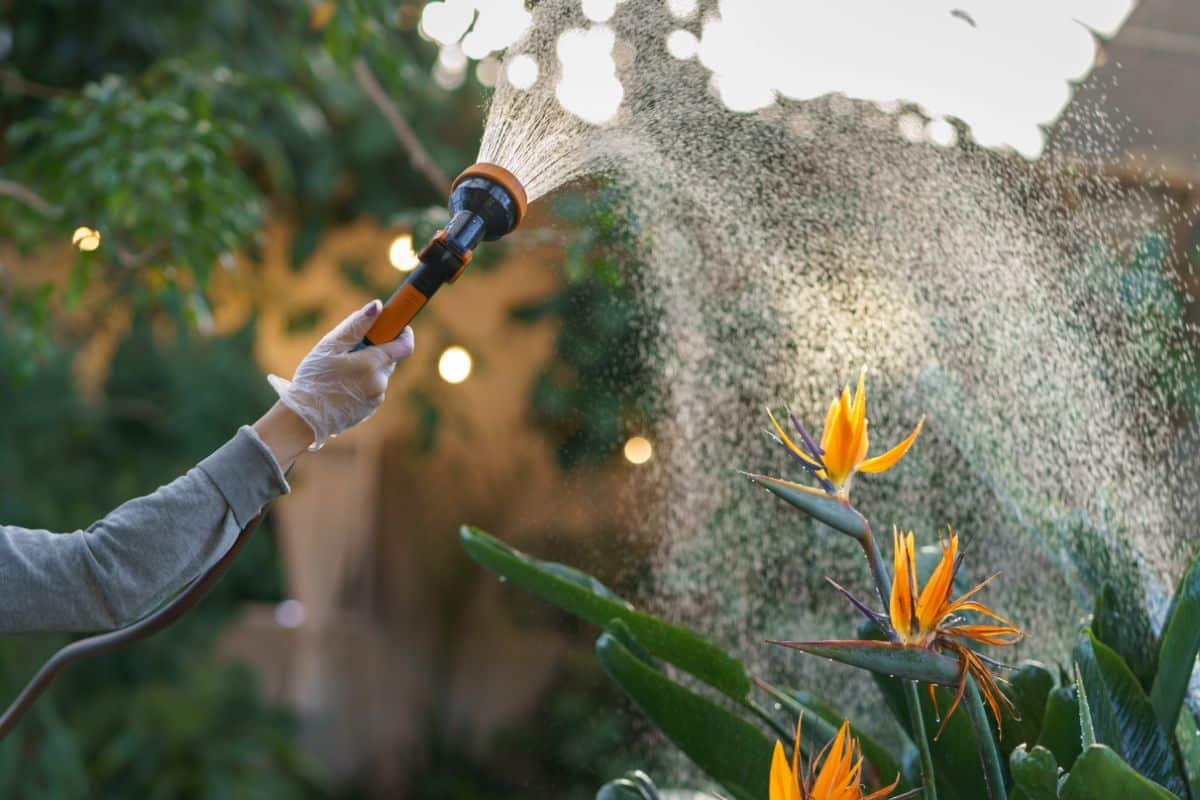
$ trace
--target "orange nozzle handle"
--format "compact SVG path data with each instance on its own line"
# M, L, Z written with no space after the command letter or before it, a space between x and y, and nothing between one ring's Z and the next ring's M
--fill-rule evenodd
M378 318L364 338L373 346L394 340L412 321L427 302L429 298L413 285L406 282L388 299L381 310Z

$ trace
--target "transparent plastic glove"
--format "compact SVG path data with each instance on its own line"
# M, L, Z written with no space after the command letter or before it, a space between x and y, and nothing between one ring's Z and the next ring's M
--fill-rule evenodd
M413 353L413 333L408 327L394 341L352 352L373 324L381 309L380 301L374 300L362 309L352 314L326 335L300 363L291 382L272 374L267 378L284 404L302 418L314 431L314 441L308 450L317 451L329 439L370 417L383 403L388 381L396 363Z

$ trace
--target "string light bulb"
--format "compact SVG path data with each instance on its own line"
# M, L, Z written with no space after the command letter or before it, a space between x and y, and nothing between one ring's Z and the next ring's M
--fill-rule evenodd
M458 346L452 346L445 349L440 356L438 364L438 371L441 378L448 383L455 384L461 383L467 379L471 373L473 364L471 355L465 348Z
M413 236L407 233L398 236L393 240L389 248L389 261L394 268L402 272L411 272L419 263L419 258L413 247Z
M632 464L637 465L641 465L650 461L653 455L653 446L650 440L643 436L637 435L629 438L625 443L623 450L625 459Z
M90 252L97 250L100 246L101 242L101 235L98 230L85 226L80 226L73 231L72 239L72 243L79 251Z

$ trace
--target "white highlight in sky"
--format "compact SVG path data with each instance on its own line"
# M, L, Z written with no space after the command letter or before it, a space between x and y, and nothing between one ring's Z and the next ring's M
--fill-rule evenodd
M536 82L539 75L539 68L535 59L526 54L520 54L508 60L506 66L506 74L509 84L520 90L529 90Z
M958 140L958 135L957 131L951 123L944 119L938 119L930 122L926 131L929 141L938 146L943 147L951 147L957 144Z
M693 16L697 9L697 4L696 0L665 0L669 11L676 19L687 19Z
M561 76L556 87L556 97L565 110L592 124L603 124L614 117L624 96L624 90L616 75L616 65L613 55L615 36L610 28L598 25L587 29L568 29L557 40L556 51L561 67Z
M680 29L673 31L667 36L666 45L668 51L674 58L685 60L695 56L699 48L699 41L696 36L689 31Z
M591 21L598 23L608 22L614 14L616 9L616 0L581 0L581 4L584 15Z
M781 99L807 100L835 92L881 104L912 103L929 119L961 118L980 146L1015 149L1028 157L1037 157L1045 146L1042 127L1055 121L1071 98L1071 83L1089 75L1096 60L1096 36L1113 37L1127 18L1138 0L774 0L719 0L716 14L704 20L694 54L712 73L712 88L731 111L753 112ZM532 21L521 0L436 0L425 5L420 31L443 45L459 44L464 55L476 61L515 43ZM558 48L565 74L556 91L566 109L589 121L612 119L624 94L613 66L611 31L598 24L585 32L577 29L564 33ZM519 88L532 86L537 77L537 63L515 68L516 57L506 67L509 81ZM578 0L585 14L594 21L611 18L618 0ZM697 0L660 0L677 20L696 17ZM693 57L681 32L663 31L670 54L679 59ZM951 137L944 127L932 125L920 138L940 144ZM459 75L443 68L441 81ZM564 59L563 39L572 45Z
M517 40L529 26L532 16L524 7L523 0L438 0L428 3L423 9L420 24L420 33L442 45L460 45L463 53L473 60L480 60L509 46Z
M718 15L704 22L698 57L713 73L713 84L728 108L747 112L770 105L779 96L802 101L833 93L874 101L898 100L915 103L930 117L959 117L969 125L978 144L989 147L1011 147L1032 158L1040 154L1045 143L1041 127L1057 118L1071 97L1069 82L1085 78L1095 63L1096 46L1093 31L1108 36L1116 33L1137 0L1005 0L928 0L899 2L892 0L721 0Z

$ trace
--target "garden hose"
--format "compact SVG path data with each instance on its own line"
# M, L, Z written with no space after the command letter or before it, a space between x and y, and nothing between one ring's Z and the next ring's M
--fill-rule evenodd
M444 229L438 231L419 255L419 264L383 306L378 319L356 349L393 340L405 329L442 285L455 282L468 265L478 242L496 240L508 234L522 222L527 206L527 195L520 181L509 171L495 164L477 163L460 174L452 184L449 206L452 217ZM205 592L223 575L260 522L262 511L238 535L233 545L213 566L182 589L177 596L157 611L126 627L76 640L58 650L49 658L0 717L0 741L5 737L62 669L87 658L107 653L142 640L170 625L198 603Z
M204 594L226 571L257 526L262 516L260 511L241 531L228 551L206 571L186 586L168 603L144 618L125 627L76 640L62 647L47 660L0 717L0 741L8 734L61 670L84 659L110 652L144 639L168 626L197 604Z

